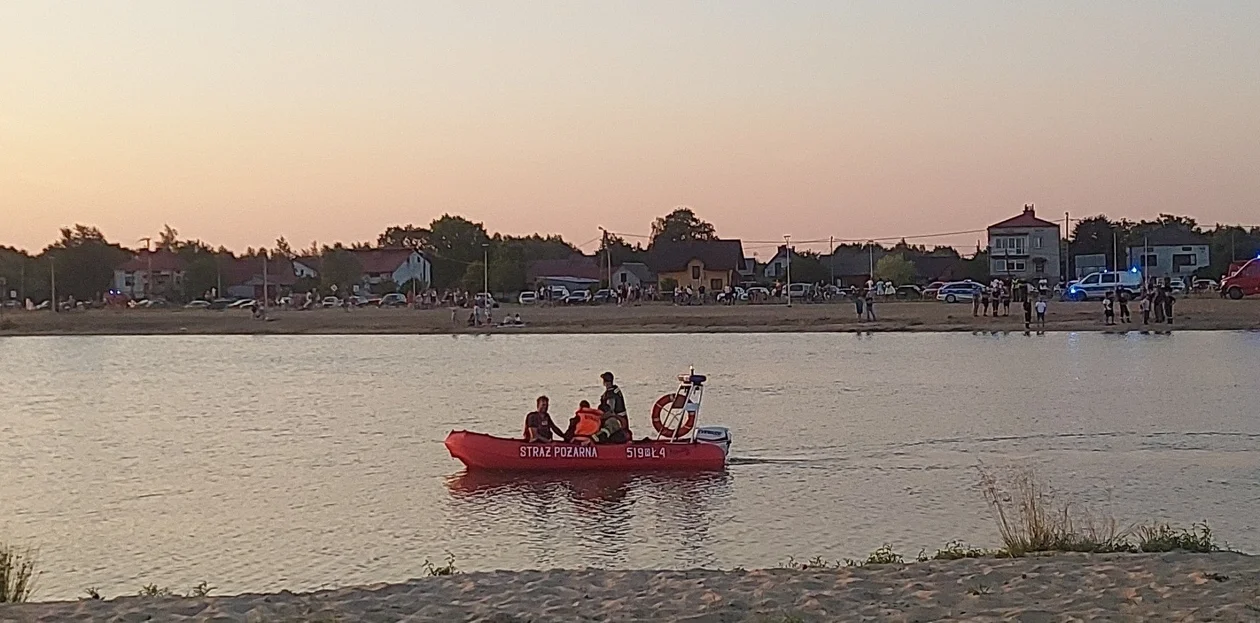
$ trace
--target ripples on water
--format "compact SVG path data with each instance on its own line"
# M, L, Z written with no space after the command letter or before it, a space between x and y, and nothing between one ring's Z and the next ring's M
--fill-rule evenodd
M40 598L73 598L89 585L117 595L151 582L185 588L205 579L223 591L297 589L407 579L450 551L462 568L773 566L791 556L857 557L887 542L907 554L957 538L993 546L996 536L975 485L977 465L1031 464L1058 485L1123 520L1209 521L1232 546L1259 551L1260 442L1260 335L1252 333L1182 333L1160 336L891 334L432 337L370 336L36 338L0 339L0 436L0 537L40 547ZM726 473L682 475L622 474L503 476L465 474L440 445L448 429L465 428L515 435L534 396L547 392L558 415L598 393L598 373L614 369L631 405L632 424L643 429L647 407L690 363L712 378L703 416L735 430L734 460Z

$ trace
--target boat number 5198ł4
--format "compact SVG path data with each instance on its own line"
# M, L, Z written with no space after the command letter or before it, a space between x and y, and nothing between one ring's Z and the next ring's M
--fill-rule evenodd
M666 458L666 451L665 447L655 446L631 446L626 448L627 459L662 459Z

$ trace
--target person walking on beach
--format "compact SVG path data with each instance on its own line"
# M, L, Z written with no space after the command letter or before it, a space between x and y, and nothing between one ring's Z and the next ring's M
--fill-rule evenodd
M990 299L989 289L982 287L980 292L981 306L983 310L983 315L987 317L989 315ZM994 311L994 316L996 316L996 305Z
M1114 325L1114 296L1112 291L1108 291L1103 300L1103 307L1105 323L1107 325Z
M868 288L865 292L864 296L865 314L867 320L873 321L877 320L874 307L875 307L875 302L873 290Z
M1035 307L1039 329L1044 329L1045 325L1045 318L1048 304L1044 296L1039 296L1038 300Z
M1128 303L1129 301L1129 296L1127 290L1119 289L1117 298L1120 315L1120 322L1126 324L1131 323L1131 316Z
M1031 328L1032 316L1032 301L1028 298L1024 296L1022 303L1024 318L1025 329L1028 330Z
M1141 297L1139 304L1142 318L1142 323L1144 326L1149 325L1151 312L1151 297L1148 292Z

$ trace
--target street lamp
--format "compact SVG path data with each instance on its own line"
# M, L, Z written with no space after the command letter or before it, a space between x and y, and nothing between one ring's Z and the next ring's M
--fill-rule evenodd
M791 286L792 282L791 277L791 262L792 254L790 244L790 235L785 235L785 248L787 257L786 272L786 282L785 286L787 290L787 306L791 307L792 303L791 298Z
M487 294L489 293L488 284L488 253L489 243L482 243L483 253L483 292Z

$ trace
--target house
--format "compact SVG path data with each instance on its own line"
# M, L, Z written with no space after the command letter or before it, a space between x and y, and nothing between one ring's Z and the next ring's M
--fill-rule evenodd
M252 256L223 261L218 266L224 290L220 295L236 298L268 299L273 300L291 292L297 280L292 261L282 257L265 259L260 256Z
M1100 272L1109 270L1109 265L1106 254L1102 253L1096 254L1079 254L1072 257L1074 270L1072 275L1076 279L1080 279L1094 272Z
M1190 277L1198 270L1210 266L1210 242L1207 237L1187 229L1173 226L1164 226L1142 235L1142 245L1128 247L1128 267L1141 269L1145 277Z
M780 245L777 250L776 254L769 260L765 264L761 275L764 281L768 283L775 282L786 282L789 263L799 262L803 257L794 251L789 249L786 245Z
M947 282L960 280L964 278L963 270L964 266L962 258L955 255L912 255L908 259L914 264L919 282L928 283L939 281Z
M358 260L363 274L361 284L370 288L385 283L391 283L400 288L414 281L417 288L427 288L432 282L432 264L424 254L416 250L395 248L382 248L380 249L358 249L350 251Z
M292 259L294 272L298 279L317 279L319 276L319 268L321 264L320 258L316 256L304 256Z
M646 264L637 262L628 262L619 266L612 274L611 287L616 288L623 286L630 287L642 287L646 285L652 285L656 283L656 278Z
M755 257L744 257L741 266L737 271L740 279L740 283L749 284L754 284L758 282L759 271L757 269L757 261Z
M652 245L648 251L647 265L657 276L659 284L670 280L683 288L690 286L698 290L701 286L712 292L722 291L726 286L740 283L739 269L744 266L744 255L741 241L737 239L722 240L702 240L679 242L662 242Z
M1044 279L1053 284L1058 282L1061 274L1060 261L1060 229L1059 224L1036 217L1033 204L1026 204L1021 214L992 225L988 227L988 245L991 276L1032 281Z
M547 286L560 286L570 290L587 289L600 283L605 275L595 257L575 254L565 259L537 260L529 263L526 268L526 280L528 284Z
M144 299L151 295L172 298L182 289L185 272L184 260L167 248L154 251L143 250L114 270L113 290L132 299Z
M837 247L831 255L823 256L820 260L823 264L834 277L837 285L848 286L859 286L864 285L866 281L873 278L874 266L889 252L882 247L877 245L865 245L860 247L850 246Z

